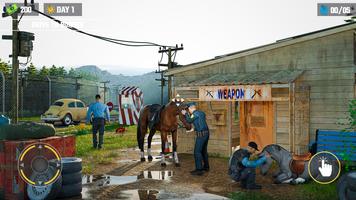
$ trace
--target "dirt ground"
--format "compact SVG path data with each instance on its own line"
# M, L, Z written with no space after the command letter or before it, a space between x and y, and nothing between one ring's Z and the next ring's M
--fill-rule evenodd
M161 167L159 158L160 146L159 137L155 137L153 142L152 153L155 158L152 162L139 162L139 150L135 148L119 150L119 158L115 164L101 166L95 169L92 176L85 176L83 179L83 188L82 199L98 199L102 200L109 199L182 199L224 199L224 197L228 197L231 192L244 191L239 186L239 184L232 181L227 174L228 162L227 158L210 158L210 171L202 176L192 176L189 172L194 169L194 162L193 155L183 154L179 155L181 166L177 167L173 164L171 159L166 159L167 163L167 167ZM264 176L258 175L256 182L262 185L262 192L268 194L273 197L279 197L283 196L286 199L292 199L295 190L295 186L287 185L279 185L273 184L271 175Z

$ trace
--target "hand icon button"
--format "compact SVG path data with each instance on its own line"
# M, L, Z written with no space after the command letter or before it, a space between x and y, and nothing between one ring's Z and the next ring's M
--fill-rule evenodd
M330 177L332 173L332 165L330 164L325 163L325 159L323 159L325 158L321 159L321 167L319 167L319 170L322 176L325 177Z
M336 180L340 174L341 170L341 164L339 160L336 155L328 151L321 151L312 156L308 163L308 171L310 178L311 178L316 182L320 184L329 184Z

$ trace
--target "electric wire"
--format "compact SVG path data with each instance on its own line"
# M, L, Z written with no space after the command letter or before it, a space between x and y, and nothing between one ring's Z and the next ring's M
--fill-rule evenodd
M60 20L53 17L42 12L38 10L33 8L33 11L38 13L60 24L73 31L99 39L109 42L125 46L134 47L147 47L151 46L166 47L172 47L174 46L161 45L156 43L150 42L134 41L117 39L106 37L101 36L89 33L78 29L65 23Z

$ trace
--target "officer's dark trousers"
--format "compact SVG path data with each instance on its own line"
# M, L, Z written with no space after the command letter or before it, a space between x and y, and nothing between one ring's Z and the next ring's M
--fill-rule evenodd
M248 188L249 187L255 185L255 183L256 169L254 168L245 168L241 171L241 175L240 179L241 185Z
M103 118L94 118L93 121L93 129L92 127L93 133L93 146L94 148L98 147L102 147L103 142L103 138L105 126L105 119ZM98 141L97 136L97 132L99 132L99 144Z
M209 137L209 133L208 133L203 136L199 137L198 135L196 138L195 144L194 153L195 162L196 170L201 170L207 168L209 168L208 154L207 149ZM202 164L203 162L204 164L204 165Z

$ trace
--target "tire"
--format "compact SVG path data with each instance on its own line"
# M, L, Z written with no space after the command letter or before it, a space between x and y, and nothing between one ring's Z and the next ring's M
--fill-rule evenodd
M346 194L347 190L347 184L346 180L347 174L345 174L341 176L338 181L337 186L337 191L339 200L347 200Z
M64 126L68 126L72 124L73 120L72 122L72 116L70 114L66 114L63 119L62 122Z
M346 194L347 200L351 200L355 199L356 195L356 192L349 189L348 188Z
M80 183L82 182L82 173L81 171L79 172L72 173L66 174L62 174L62 185L68 185Z
M346 180L347 184L347 188L351 190L352 191L356 192L356 172L351 172L347 174Z
M48 200L52 200L56 198L61 190L62 184L62 178L60 175L57 180L52 184L41 187L37 187L32 185L27 185L27 194L30 200L44 200L42 199ZM37 174L39 173L34 173L31 175L31 179L36 179L36 177L44 176L48 177L46 179L47 181L50 177L50 176L54 175L54 168L50 166L49 173L43 175Z
M82 168L82 159L74 157L63 157L62 160L62 175L67 174L69 174L81 172Z
M80 183L68 185L62 185L61 191L60 192L57 197L60 198L67 198L76 196L80 196L82 191L82 182L80 182Z

